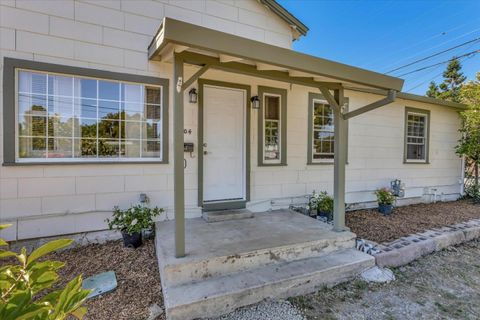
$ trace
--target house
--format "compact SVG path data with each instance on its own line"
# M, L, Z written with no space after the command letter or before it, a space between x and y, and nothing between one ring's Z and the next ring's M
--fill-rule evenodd
M455 200L462 194L463 162L455 154L462 105L400 92L404 80L293 51L292 42L307 34L309 28L273 0L217 1L160 1L0 0L0 159L0 221L15 225L1 233L2 238L17 240L103 230L114 206L126 207L147 196L151 204L166 208L165 222L157 224L162 286L168 286L167 317L174 319L217 314L271 295L284 296L313 290L317 285L343 279L372 263L372 258L353 250L354 235L345 228L345 208L369 207L376 201L372 191L400 178L406 191L399 204L438 200ZM285 210L233 223L209 224L198 218L204 213L230 209L246 209L254 213L286 208L313 191L326 190L335 197L334 228ZM235 292L216 292L218 277L228 275L251 285ZM258 285L251 273L277 277ZM199 280L211 282L201 288L214 290L205 295L198 287ZM304 276L291 278L295 262ZM268 270L272 264L285 273ZM322 271L337 270L335 277Z
M292 42L307 34L308 28L274 1L141 1L57 1L1 1L0 5L0 64L1 68L0 115L1 119L0 220L15 224L4 236L10 239L23 239L104 229L105 221L114 205L127 206L138 201L139 194L146 193L152 204L167 208L167 218L174 218L175 155L182 164L178 171L184 173L184 200L186 217L200 217L202 210L245 207L257 212L287 206L296 197L323 190L333 193L334 111L318 86L324 83L328 89L342 88L344 98L339 107L351 111L384 98L389 90L398 92L393 103L348 120L348 149L345 182L345 200L352 208L372 205L373 191L399 178L405 185L404 203L426 201L434 193L446 201L458 198L462 191L462 162L452 150L459 137L457 112L462 105L401 93L402 80L292 51ZM174 56L185 60L183 84L175 77ZM183 98L183 113L175 114L174 100ZM188 91L196 91L199 101L190 103ZM183 127L175 129L176 117L184 118ZM192 144L192 152L183 152L183 142ZM185 88L182 97L178 96L177 86Z

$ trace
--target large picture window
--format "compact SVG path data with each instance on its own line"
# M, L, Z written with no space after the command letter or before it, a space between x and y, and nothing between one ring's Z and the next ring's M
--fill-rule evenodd
M423 110L410 108L406 108L405 125L405 161L413 163L424 163L428 162L429 122L429 118L430 114L428 110Z
M265 87L259 87L259 95L261 101L259 119L259 165L286 165L286 90L282 89Z
M112 161L135 160L163 161L164 124L163 86L150 84L45 72L21 69L16 69L16 138L16 162L47 161Z

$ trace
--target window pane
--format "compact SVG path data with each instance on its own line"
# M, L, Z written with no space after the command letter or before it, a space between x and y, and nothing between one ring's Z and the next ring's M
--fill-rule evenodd
M46 138L44 137L38 138L40 137L19 137L19 158L46 158Z
M122 96L121 100L127 102L131 102L142 103L143 101L143 95L142 97L143 90L143 86L139 85L129 84L121 84L121 88Z
M330 106L324 103L318 102L314 102L313 115L313 126L314 130L313 135L313 159L317 160L326 159L330 160L334 158L334 132L333 111Z
M18 111L20 115L24 114L33 115L46 115L47 107L47 100L46 96L26 94L18 94Z
M80 98L76 98L75 101L74 110L75 116L85 118L91 118L96 119L97 117L97 100L92 99Z
M280 118L280 97L270 96L265 96L265 119L279 120Z
M145 88L146 94L146 101L144 101L148 104L157 104L157 105L161 104L160 95L161 95L160 88L148 87Z
M74 136L80 138L96 138L97 134L97 123L98 123L96 119L87 119L81 118L75 121L75 129Z
M160 153L161 149L160 141L153 141L146 140L142 141L142 157L145 158L156 158L160 157Z
M101 157L119 157L119 140L103 139L99 139L98 142L98 156Z
M73 153L72 145L73 139L61 138L48 138L48 158L71 158Z
M425 159L424 154L425 146L423 145L414 145L408 144L407 147L407 159L414 160L423 160Z
M160 139L161 137L161 123L159 122L147 122L144 124L143 133L143 137L149 139Z
M99 100L98 103L99 103L98 112L98 117L102 119L120 119L120 103L117 101L111 101Z
M97 140L95 139L75 139L74 142L75 157L78 158L95 158L97 155Z
M19 123L19 132L21 136L27 136L42 137L46 136L47 129L46 126L47 124L46 117L40 116L28 116L26 115L21 118L22 119Z
M98 138L120 138L120 128L119 121L111 120L101 120L98 125Z
M121 145L121 156L127 158L139 158L140 156L141 144L141 140L122 140Z
M48 136L61 137L66 137L71 138L73 133L73 119L71 118L55 116L56 117L49 117L48 120L48 132L49 130Z
M110 81L106 81L98 80L98 85L99 99L114 100L119 101L120 99L120 84L117 82Z
M69 97L73 96L73 79L72 77L68 77L55 75L49 75L48 78L48 95L65 96Z
M97 80L91 79L85 79L75 78L74 82L75 90L75 97L88 98L93 99L97 99Z
M121 131L123 132L122 137L126 139L140 139L141 137L141 131L142 123L140 122L134 122L128 121L126 122L122 122L122 126Z
M161 118L161 107L156 105L147 105L146 108L146 119L156 120L160 120Z
M46 95L47 93L47 75L40 73L35 73L23 71L19 71L19 92L24 93L30 93Z
M48 96L48 111L49 115L65 116L72 117L73 115L73 102L72 98L68 98L52 96Z
M144 119L144 117L143 113L144 107L143 103L142 103L123 102L125 103L122 103L122 113L121 118L127 120L134 120L139 121Z

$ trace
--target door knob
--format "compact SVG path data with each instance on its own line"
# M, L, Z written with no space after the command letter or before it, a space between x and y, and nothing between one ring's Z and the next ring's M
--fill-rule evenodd
M208 151L203 151L203 154L206 155L208 154Z

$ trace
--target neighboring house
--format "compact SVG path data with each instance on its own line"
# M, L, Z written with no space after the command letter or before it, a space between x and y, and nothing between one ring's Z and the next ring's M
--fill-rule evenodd
M174 55L189 54L193 61L200 55L216 63L217 68L207 70L186 64L184 82L199 70L200 80L190 83L184 94L184 141L193 144L193 152L185 152L185 216L200 217L203 208L218 209L236 206L258 211L285 206L314 190L333 192L334 129L332 108L320 91L308 85L317 82L341 83L344 87L345 109L352 111L383 98L388 90L401 90L402 80L321 59L289 52L293 41L307 34L308 28L272 0L246 1L158 1L0 0L0 127L0 159L0 222L14 223L1 237L21 239L105 229L105 221L114 206L127 206L138 201L140 193L145 193L152 204L167 208L167 218L174 218L174 98L179 81L174 76ZM346 168L346 202L354 207L370 206L374 200L373 190L389 185L391 180L401 179L405 186L405 203L428 201L433 193L446 200L458 199L462 191L462 162L453 151L459 137L460 120L457 113L461 105L398 92L395 102L348 120L348 152ZM283 57L298 57L294 67L258 58L264 48L276 52ZM244 44L249 60L221 48L223 37L232 43ZM299 71L302 57L325 67L325 73L312 70ZM239 72L223 71L220 63L237 65ZM198 102L191 103L189 93L193 87L199 95ZM260 110L252 107L251 97L258 97ZM181 43L182 36L190 37L191 43ZM203 41L205 45L192 46L195 41ZM252 76L252 69L257 70L260 76ZM176 27L165 31L169 24Z

